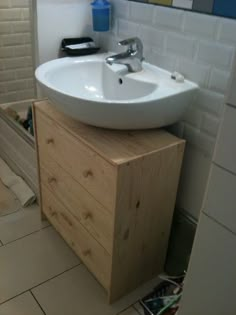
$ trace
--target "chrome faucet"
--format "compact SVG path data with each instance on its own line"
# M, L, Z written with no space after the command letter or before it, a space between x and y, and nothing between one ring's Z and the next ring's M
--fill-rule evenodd
M133 37L135 38L130 38L119 42L118 45L123 46L128 46L127 51L122 53L107 57L106 61L109 65L116 64L123 64L127 67L129 72L138 72L142 70L142 61L144 60L143 53L143 45L141 41L138 37Z

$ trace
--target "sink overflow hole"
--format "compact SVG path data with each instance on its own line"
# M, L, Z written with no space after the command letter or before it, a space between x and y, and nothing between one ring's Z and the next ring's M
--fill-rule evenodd
M123 84L123 81L120 77L119 79L119 83L120 85Z

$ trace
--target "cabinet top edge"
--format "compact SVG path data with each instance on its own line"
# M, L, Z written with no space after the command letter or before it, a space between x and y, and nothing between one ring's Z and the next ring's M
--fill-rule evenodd
M147 155L156 153L167 148L177 145L185 146L185 140L179 138L163 129L154 129L130 131L113 130L105 129L87 125L75 120L53 108L50 101L46 99L35 101L33 105L34 109L58 124L68 132L93 150L107 160L112 164L117 165L123 164L143 157Z

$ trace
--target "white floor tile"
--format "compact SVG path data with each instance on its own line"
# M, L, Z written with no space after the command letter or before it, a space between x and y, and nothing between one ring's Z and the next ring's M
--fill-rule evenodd
M144 311L142 307L139 302L138 302L134 304L134 307L138 313L138 314L143 315L144 315Z
M139 313L134 309L136 308L130 307L124 311L118 314L121 315L139 315Z
M0 216L6 215L10 213L12 213L20 209L21 207L20 203L16 197L10 190L6 188L0 180Z
M79 263L79 260L58 234L51 226L16 241L1 247L0 248L0 303L1 303L55 276L75 266Z
M37 303L29 291L1 305L0 306L0 314L3 315L43 315L43 313Z
M74 315L82 314L91 315L114 315L119 313L133 304L141 297L145 295L157 284L157 280L154 280L136 290L131 294L123 298L112 305L108 305L106 292L104 290L82 264L77 267L43 284L32 290L33 293L38 301L45 311L47 315L63 315L67 314Z
M83 265L81 265L51 280L32 290L33 293L36 298L45 311L47 315L63 315L67 314L74 315L82 314L91 315L112 315L116 313L107 303L106 294L102 287L98 283L91 275Z
M39 206L37 204L18 211L12 214L6 216L0 217L0 239L4 245L6 244L31 233L40 230L40 229L49 225L48 221L41 221L40 212Z

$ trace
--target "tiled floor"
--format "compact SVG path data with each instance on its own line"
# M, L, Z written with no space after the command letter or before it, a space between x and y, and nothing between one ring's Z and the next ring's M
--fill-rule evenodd
M17 199L13 194L13 193L6 188L0 180L0 216L15 212L15 211L19 210L20 206L20 202Z
M127 315L135 315L142 314L142 310L136 302L141 297L157 284L157 279L151 281L112 305L108 305L105 292L102 288L54 229L48 222L41 223L39 207L35 205L26 209L21 209L14 196L10 194L0 185L0 315L77 315L81 314L92 315L114 315L118 314Z

